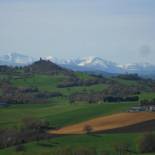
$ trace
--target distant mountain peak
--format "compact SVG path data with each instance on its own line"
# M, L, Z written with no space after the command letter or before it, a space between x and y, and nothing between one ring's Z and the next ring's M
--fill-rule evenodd
M4 55L0 56L0 65L7 65L16 66L20 65L18 66L27 65L32 63L36 60L34 58L21 54L14 52L12 53L8 53Z
M77 65L82 66L84 66L95 63L99 63L100 61L104 61L102 59L97 57L91 56L87 58L82 58L80 63Z
M153 65L149 63L142 63L124 64L119 64L109 61L106 60L99 57L91 56L82 58L72 59L59 59L55 57L52 56L48 56L43 58L45 60L51 61L59 66L76 71L90 71L94 72L98 71L117 74L120 73L137 73L141 75L145 74L148 75L155 75L155 65ZM12 53L10 53L0 56L0 65L17 66L24 66L29 65L36 61L37 59L35 58L14 52Z

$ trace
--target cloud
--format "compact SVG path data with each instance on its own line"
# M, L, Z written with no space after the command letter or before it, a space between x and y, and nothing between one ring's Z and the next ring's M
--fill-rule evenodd
M143 56L144 58L149 56L152 52L150 46L146 45L144 45L140 47L140 51L139 52L142 58Z

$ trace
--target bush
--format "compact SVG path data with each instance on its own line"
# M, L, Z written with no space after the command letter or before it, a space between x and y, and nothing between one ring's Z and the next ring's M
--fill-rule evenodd
M118 143L114 145L114 149L116 153L122 155L120 154L124 154L131 153L132 152L131 148L131 144L127 142L120 142L122 143Z
M145 135L144 135L140 141L139 144L139 148L141 153L148 153L155 152L155 134L149 133Z
M43 132L45 130L49 128L49 123L43 120L41 120L36 118L30 117L26 117L28 118L24 118L22 121L23 125L23 127L28 130L33 130Z

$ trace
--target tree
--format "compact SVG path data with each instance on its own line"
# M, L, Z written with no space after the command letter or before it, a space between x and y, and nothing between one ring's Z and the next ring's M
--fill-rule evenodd
M124 142L120 143L114 145L114 149L118 155L122 155L132 152L131 150L131 146L130 143Z
M84 131L86 134L90 134L93 130L92 126L91 126L87 124L87 125L84 126Z
M145 153L155 152L155 134L151 133L146 133L148 134L145 134L142 138L139 143L139 146L140 152Z
M31 117L27 117L22 120L23 126L24 128L28 130L32 130L41 131L41 132L47 129L48 127L49 129L49 123L46 121Z

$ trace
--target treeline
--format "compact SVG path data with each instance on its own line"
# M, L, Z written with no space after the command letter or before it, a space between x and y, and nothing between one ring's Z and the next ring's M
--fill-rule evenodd
M14 128L4 129L0 129L0 148L4 148L15 145L22 144L27 143L25 142L35 141L39 141L41 139L46 139L50 136L46 133L47 129L52 128L47 121L36 119L38 118L34 118L28 117L30 118L24 118L22 121L22 127L19 129L18 130Z
M114 96L121 97L125 96L138 95L141 93L141 89L139 87L135 86L134 87L132 86L122 85L124 84L113 83L115 84L110 84L105 90L105 95L110 96Z
M81 101L92 103L103 101L104 102L126 102L131 101L131 102L140 100L139 99L139 96L138 96L140 93L139 89L136 87L132 87L116 84L112 84L114 85L109 85L104 91L98 92L88 92L74 93L69 96L69 99L71 103Z
M0 74L5 74L9 75L13 74L11 75L19 73L18 70L22 68L20 67L13 67L4 65L0 65Z
M117 76L119 77L119 78L127 80L136 80L134 81L140 80L144 80L137 74L122 74Z
M4 101L9 104L17 104L34 103L46 103L50 100L49 99L56 97L60 97L63 95L59 92L50 92L41 91L37 88L35 87L34 89L33 87L31 88L26 87L20 88L15 87L8 83L1 83L0 87L1 89L0 101Z
M83 101L81 102L85 101L83 102L93 103L101 101L105 100L104 99L104 94L102 92L94 93L96 92L92 93L75 93L70 95L69 97L69 101L72 103L80 101L80 102Z
M139 100L139 96L134 96L120 97L111 96L107 96L104 98L104 102L131 102L138 101Z
M155 98L151 100L147 100L145 99L146 100L141 100L140 103L141 106L155 106Z
M91 79L81 79L74 76L71 77L64 81L59 84L58 87L59 88L73 87L78 86L88 86L104 83L106 83L106 79L104 78L96 78L98 77Z
M130 102L128 101L132 102L137 101L139 100L139 96L125 96L127 97L123 96L122 97L118 96L107 96L103 93L75 93L71 95L70 95L69 99L71 103L78 102L85 102L92 103L101 102L99 101L104 102Z

